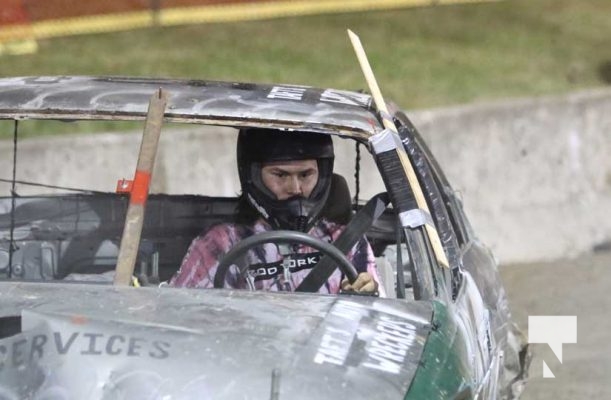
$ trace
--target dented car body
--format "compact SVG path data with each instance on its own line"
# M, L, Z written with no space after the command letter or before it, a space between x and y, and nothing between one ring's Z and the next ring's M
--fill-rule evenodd
M177 270L192 238L212 224L232 219L236 198L183 195L155 194L148 197L136 273L146 287L118 287L97 278L113 273L130 196L113 193L73 193L17 197L15 193L0 200L0 398L120 398L309 399L313 398L484 399L514 398L520 394L528 366L528 349L517 327L511 321L506 298L492 253L478 241L451 186L408 117L398 109L391 112L399 132L385 130L368 94L297 86L135 78L37 77L0 79L0 120L145 120L150 96L161 87L169 94L164 121L236 128L247 126L318 132L359 142L372 153L390 201L385 210L376 214L366 233L379 259L389 298L343 294L335 296L310 293L279 293L216 289L179 289L159 286ZM410 170L416 175L418 188L409 179ZM428 208L417 202L420 192Z

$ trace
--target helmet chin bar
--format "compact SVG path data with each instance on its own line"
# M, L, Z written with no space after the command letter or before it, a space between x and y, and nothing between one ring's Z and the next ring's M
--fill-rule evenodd
M248 196L249 201L259 212L262 216L269 215L270 217L265 219L276 229L285 229L306 232L312 227L315 221L313 214L318 214L318 211L312 212L316 207L316 203L302 196L294 196L288 199L282 200L267 200L268 207L266 208L259 204L253 196Z
M299 231L307 233L313 224L313 218L310 218L310 215L315 206L313 202L301 196L295 196L288 199L280 201L278 200L279 203L285 203L283 207L274 210L274 215L278 222L278 228Z
M293 227L294 226L293 230L302 232L307 233L308 230L309 232L308 222L308 218L304 216L294 217Z

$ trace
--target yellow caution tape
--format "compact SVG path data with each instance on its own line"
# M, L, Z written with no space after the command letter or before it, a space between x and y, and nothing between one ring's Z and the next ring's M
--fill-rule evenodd
M133 29L149 27L153 25L153 18L151 12L135 12L115 14L111 14L100 16L93 16L52 20L40 22L32 23L32 29L36 38L45 38L70 35L98 33Z
M26 39L24 40L13 40L4 42L0 42L0 56L4 54L18 55L29 54L35 53L39 47L35 39Z
M337 0L300 0L298 1L280 1L252 2L240 4L198 6L162 9L156 14L152 11L131 12L40 21L25 25L16 25L0 27L0 42L26 38L37 39L71 35L98 33L126 30L155 26L169 26L216 22L226 22L275 18L279 17L305 15L391 9L432 5L491 2L500 0Z

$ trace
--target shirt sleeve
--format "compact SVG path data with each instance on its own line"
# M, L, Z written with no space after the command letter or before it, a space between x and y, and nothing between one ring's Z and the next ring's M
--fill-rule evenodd
M232 247L230 236L229 227L225 225L217 225L204 234L199 236L192 241L179 269L169 282L170 286L178 287L199 288L212 288L216 271L219 263L219 259Z
M362 237L353 248L348 255L348 258L353 264L358 273L366 272L369 273L378 284L378 290L380 297L386 297L384 286L381 282L374 256L373 250L366 237Z

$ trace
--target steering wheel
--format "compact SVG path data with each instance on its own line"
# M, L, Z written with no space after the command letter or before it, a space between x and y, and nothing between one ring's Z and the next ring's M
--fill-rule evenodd
M332 259L351 283L355 280L358 274L355 268L342 252L332 244L328 243L302 232L287 230L276 230L259 233L241 241L232 248L223 258L218 265L214 280L214 288L220 288L224 287L225 278L230 266L234 264L238 258L244 257L251 248L267 243L273 243L282 244L293 243L306 245L315 249ZM240 275L243 275L248 267L247 263L240 263L239 268ZM318 291L322 285L315 289L314 292Z

